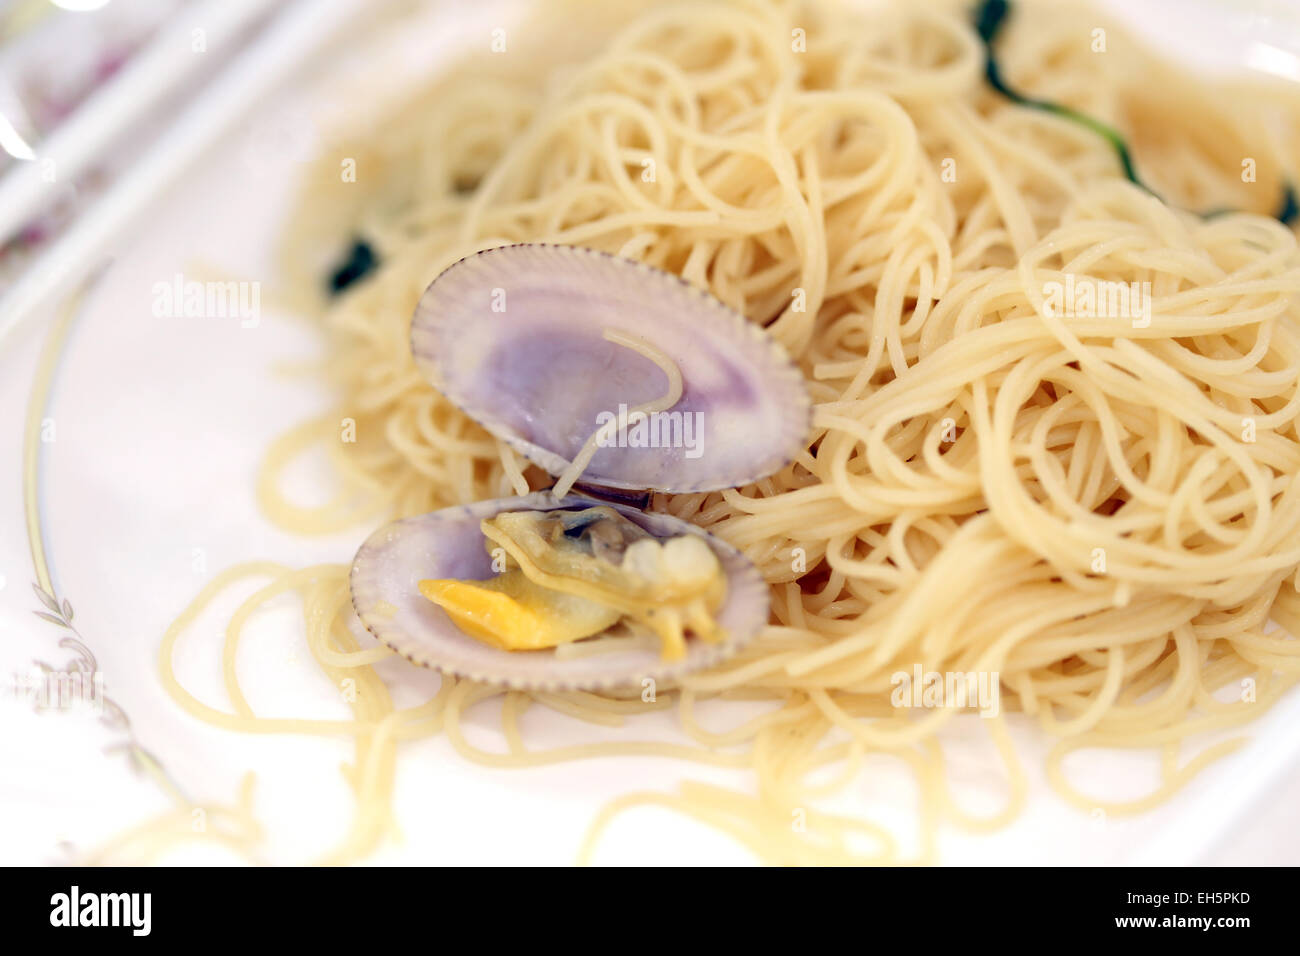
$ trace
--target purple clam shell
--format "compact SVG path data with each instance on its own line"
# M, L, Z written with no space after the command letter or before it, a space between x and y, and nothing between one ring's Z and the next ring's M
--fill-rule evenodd
M525 496L491 500L394 521L373 533L360 547L352 566L350 582L354 607L362 622L376 638L412 662L460 677L521 689L554 690L581 689L596 690L640 685L647 677L662 685L682 674L718 663L743 647L767 622L771 592L754 565L733 547L692 524L668 515L643 512L624 506L572 495L558 501L544 491ZM418 581L430 578L488 579L493 573L479 521L504 511L585 508L605 503L646 530L661 537L689 533L701 536L717 555L727 577L727 595L717 618L729 637L719 645L688 638L686 658L668 663L660 659L658 649L617 651L565 660L550 651L507 652L463 634L442 609L419 593Z
M775 472L801 451L808 437L811 406L802 375L774 339L719 300L674 275L634 261L581 247L522 243L486 250L456 262L431 283L419 302L410 328L415 363L435 387L510 447L556 476L562 473L600 423L597 417L657 399L667 391L667 377L655 363L633 350L603 339L605 330L617 330L648 341L677 362L683 381L683 397L646 437L649 447L599 447L581 480L615 488L689 492L738 487ZM621 437L634 443L638 437L629 429Z

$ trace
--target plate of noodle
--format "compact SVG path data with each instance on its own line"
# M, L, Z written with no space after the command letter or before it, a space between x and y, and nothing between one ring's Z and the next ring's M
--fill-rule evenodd
M854 4L822 0L645 4L565 2L414 8L379 20L259 112L172 191L44 344L25 415L59 424L23 491L48 570L37 597L105 677L115 755L103 757L105 816L74 804L61 831L78 858L104 862L1091 863L1202 862L1300 759L1291 725L1300 715L1300 420L1299 77L1215 73L1146 43L1111 7L1026 2ZM349 583L357 548L387 522L550 489L557 478L432 384L412 353L412 316L433 280L465 258L521 243L594 250L671 276L744 318L789 357L811 405L807 435L780 468L721 490L646 493L645 512L704 531L761 575L769 611L753 639L653 687L504 684L413 664L359 621ZM194 284L233 289L224 311L184 306ZM1256 44L1249 64L1300 65L1296 52ZM1273 33L1300 48L1300 17L1275 10Z

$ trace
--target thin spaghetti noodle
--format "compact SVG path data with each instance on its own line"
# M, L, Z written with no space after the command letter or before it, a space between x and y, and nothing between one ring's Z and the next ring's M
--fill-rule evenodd
M607 330L604 334L605 339L621 346L635 351L654 362L664 374L669 385L664 395L636 406L628 412L627 420L632 423L640 416L646 416L672 408L680 399L682 392L682 377L676 363L660 349L645 341L638 340L617 330ZM602 441L607 441L613 433L616 421L598 427L587 440L576 455L568 468L558 477L552 490L557 499L567 494L590 462Z

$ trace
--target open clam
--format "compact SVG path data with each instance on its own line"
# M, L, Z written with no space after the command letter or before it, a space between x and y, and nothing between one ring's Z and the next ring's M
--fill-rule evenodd
M528 244L490 249L450 266L424 292L411 326L412 354L431 383L499 438L559 479L556 489L433 512L391 523L369 536L352 562L351 585L354 608L371 634L415 663L484 682L534 689L603 689L660 681L721 661L748 642L768 619L769 591L754 565L733 547L686 521L568 487L577 475L599 488L641 492L717 490L758 480L787 463L806 441L811 406L801 376L776 343L724 304L668 273L592 250Z
M768 620L768 587L752 564L732 547L692 525L667 515L644 513L623 504L604 504L656 537L670 539L687 534L707 544L724 571L728 588L713 618L727 636L719 643L688 639L684 657L665 661L658 647L630 639L613 639L601 651L567 658L550 650L510 652L467 634L442 607L425 597L419 583L432 579L492 580L496 572L480 523L504 512L578 512L603 503L575 495L557 501L544 491L519 498L497 499L400 520L378 530L363 544L354 561L351 579L354 606L374 636L413 662L472 679L520 688L551 689L597 689L638 683L646 677L659 681L720 661L743 645Z

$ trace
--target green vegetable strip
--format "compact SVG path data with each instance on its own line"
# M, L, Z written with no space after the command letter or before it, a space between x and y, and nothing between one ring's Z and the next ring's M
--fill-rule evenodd
M975 25L985 47L986 59L985 77L992 88L1015 103L1063 117L1092 131L1104 139L1113 149L1128 180L1156 198L1162 198L1138 177L1129 148L1118 131L1095 118L1058 103L1026 96L1008 86L1003 79L993 49L993 44L1010 11L1010 0L984 0L976 10ZM1293 187L1288 183L1284 186L1283 203L1274 217L1288 225L1297 218L1297 200ZM1216 210L1202 215L1206 217L1222 214L1228 210Z

